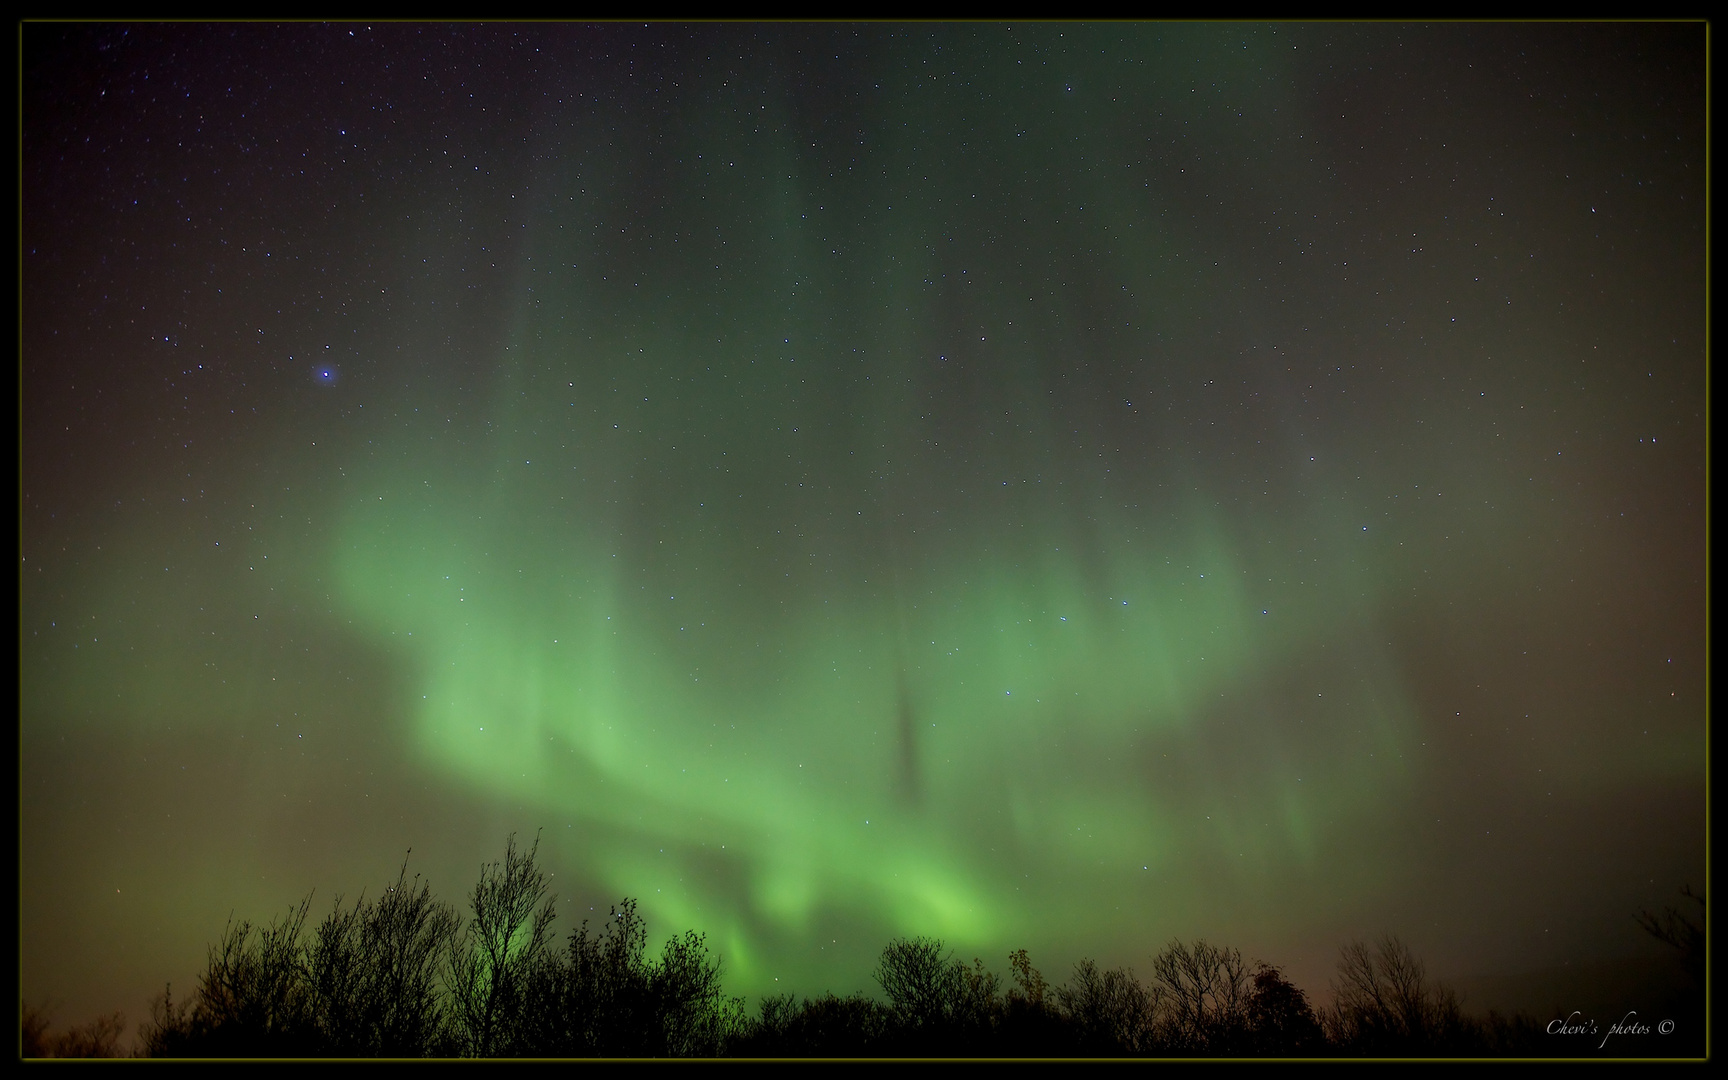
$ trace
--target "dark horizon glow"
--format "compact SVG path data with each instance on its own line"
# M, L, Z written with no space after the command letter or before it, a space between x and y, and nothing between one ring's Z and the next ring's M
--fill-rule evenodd
M859 990L889 936L929 934L997 968L1019 946L1056 982L1079 956L1139 967L1170 938L1208 938L1284 966L1318 1000L1342 942L1396 931L1448 979L1652 955L1631 915L1704 878L1703 26L975 25L943 26L31 26L25 27L21 734L23 987L78 1020L187 982L228 914L263 919L305 893L376 891L403 858L454 903L511 834L535 834L572 928L624 895L639 899L653 937L704 930L735 994Z

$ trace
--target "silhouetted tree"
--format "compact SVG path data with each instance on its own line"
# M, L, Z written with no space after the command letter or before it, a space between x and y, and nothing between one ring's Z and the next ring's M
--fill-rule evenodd
M309 975L312 986L313 1027L318 1031L321 1052L360 1057L368 1053L368 1025L366 1015L370 1007L365 951L361 938L365 912L363 899L345 911L338 895L333 912L318 926L309 963Z
M604 930L590 937L587 921L573 931L560 963L539 967L532 981L525 1047L534 1053L570 1056L651 1056L655 1050L657 1021L651 999L651 970L646 958L646 930L633 901L627 899L612 909Z
M86 1024L75 1026L51 1040L52 1057L60 1058L111 1058L119 1056L118 1041L125 1028L124 1015L116 1011L98 1017Z
M791 995L772 995L761 1000L757 1019L744 1027L729 1049L740 1056L862 1057L881 1052L890 1022L889 1013L877 1002L857 993L844 999L830 993L798 1003Z
M1177 939L1153 960L1153 973L1159 994L1160 1040L1165 1047L1187 1053L1228 1053L1241 1049L1247 1032L1250 977L1240 953L1236 949L1216 947L1199 940L1189 947Z
M519 1052L560 1056L719 1056L748 1029L740 1000L723 996L719 961L708 954L704 937L693 932L669 940L658 959L650 960L646 952L646 928L631 899L614 907L604 928L592 936L586 922L572 932L565 954L537 965L531 974L519 1041Z
M1486 1056L1509 1057L1551 1056L1553 1052L1553 1038L1548 1035L1543 1024L1527 1014L1520 1012L1509 1016L1491 1009L1482 1019L1466 1021L1470 1031L1465 1048L1470 1052Z
M941 1026L957 992L954 966L944 954L940 940L925 938L892 940L883 950L874 977L887 996L895 1025L902 1031L913 1031Z
M956 961L959 989L959 995L950 1014L958 1034L977 1052L987 1051L993 1043L999 1025L1002 1008L999 977L985 967L981 959L975 958L970 968Z
M1140 982L1131 971L1122 968L1100 971L1092 960L1084 959L1077 963L1070 983L1056 989L1055 995L1075 1049L1081 1054L1109 1056L1144 1053L1152 1048L1158 995Z
M1673 906L1666 908L1660 917L1643 910L1637 917L1638 924L1650 935L1678 950L1682 965L1687 974L1701 984L1705 965L1705 931L1704 927L1706 907L1704 895L1694 892L1689 884L1682 888L1681 895L1698 908L1696 922L1692 917Z
M1658 1052L1680 1056L1700 1056L1705 1051L1705 981L1707 908L1704 895L1694 891L1689 884L1682 888L1681 895L1687 902L1686 907L1696 907L1695 915L1670 905L1659 917L1643 910L1637 917L1638 924L1654 938L1674 948L1686 978L1669 1000L1659 1004L1661 1008L1675 1010L1677 1025L1674 1037L1662 1039Z
M879 1003L858 992L844 998L828 993L817 998L806 1000L798 1018L795 1029L800 1032L804 1046L826 1048L823 1052L837 1056L856 1056L871 1052L885 1043L889 1024L889 1014Z
M1329 1039L1340 1048L1354 1053L1400 1055L1441 1054L1467 1048L1470 1036L1455 994L1444 986L1426 982L1424 966L1396 936L1387 935L1374 949L1355 941L1343 948L1334 988L1336 1005L1321 1016Z
M1280 969L1261 962L1253 976L1246 1008L1247 1037L1240 1049L1258 1056L1293 1056L1318 1052L1324 1045L1324 1034L1304 992L1284 978Z
M588 937L586 922L572 934L567 954L567 992L563 1009L565 1022L577 1025L577 1038L570 1043L573 1052L628 1056L647 1052L652 1047L653 1018L649 1000L645 922L637 915L635 901L627 899L612 908L607 926L593 938Z
M963 1054L986 1044L999 1008L999 979L977 960L970 969L962 961L945 956L940 940L919 937L891 941L883 950L874 977L888 997L890 1040L909 1053Z
M555 911L555 900L548 895L543 873L534 865L538 842L526 853L518 852L513 835L508 839L504 862L484 865L471 897L472 916L465 930L450 946L447 979L456 1038L462 1054L485 1057L515 1053L518 1024L523 1018L538 968L544 962Z
M304 933L311 896L265 928L231 918L190 1000L177 1002L166 987L139 1031L139 1051L148 1056L616 1056L620 1057L817 1056L1303 1055L1326 1051L1374 1055L1526 1054L1547 1049L1539 1026L1527 1016L1466 1018L1450 990L1426 980L1423 966L1395 936L1343 948L1335 983L1336 1005L1316 1015L1305 994L1268 963L1249 971L1237 949L1176 940L1153 958L1152 982L1082 959L1066 985L1051 987L1021 949L1009 955L1009 989L978 960L967 966L932 938L897 938L886 945L873 974L887 1001L862 996L766 997L753 1018L723 990L720 962L694 930L669 939L657 958L647 955L647 928L633 900L621 900L597 933L584 921L560 951L553 946L554 900L536 863L538 843L521 852L511 836L502 862L483 865L466 924L403 867L377 900L338 901L313 934ZM118 1014L54 1037L41 1010L23 1008L20 1041L26 1055L112 1054L122 1027ZM1671 908L1663 918L1641 913L1640 925L1690 958L1702 949L1703 926Z
M123 1015L119 1011L103 1015L90 1022L57 1034L50 1031L50 1018L46 1009L34 1007L27 1002L21 1002L21 1058L110 1058L118 1056L118 1040L125 1027Z
M192 1002L175 1003L169 983L162 993L151 1000L151 1019L140 1025L138 1051L141 1056L159 1058L194 1056L197 1049L192 1016Z
M182 1038L181 1053L217 1056L291 1056L305 1052L313 1025L305 954L301 939L311 895L262 930L246 920L230 922L218 944L212 947Z
M50 1056L47 1035L50 1021L46 1011L23 1001L21 1005L21 1057L26 1058L42 1058Z
M1074 1040L1052 990L1040 972L1032 966L1027 949L1018 949L1010 954L1009 961L1014 985L1007 990L1004 1001L999 1043L1004 1053L1026 1057L1059 1056L1071 1052Z
M340 901L318 929L309 962L315 1027L319 1035L319 1052L348 1056L418 1056L429 1052L444 1024L438 984L439 970L461 925L455 911L433 899L429 886L418 877L408 881L405 860L397 878L374 903L360 900L345 910Z
M805 1056L810 1051L802 1046L795 1048L794 1027L802 1010L798 1000L791 994L765 995L759 1002L757 1015L733 1046L734 1052L741 1056Z
M660 1038L656 1056L713 1057L722 1054L729 1040L743 1030L743 1001L723 995L719 961L708 957L704 935L688 930L682 937L669 939L650 979L650 993L659 1021Z

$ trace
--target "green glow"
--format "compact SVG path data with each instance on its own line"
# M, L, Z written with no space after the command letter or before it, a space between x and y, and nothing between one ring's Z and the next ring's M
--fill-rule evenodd
M828 925L852 926L855 953L891 934L934 934L967 951L1149 940L1207 908L1203 878L1281 889L1375 814L1399 782L1414 720L1398 670L1374 648L1380 557L1356 510L1315 471L1312 500L1222 513L1218 477L1193 455L1234 449L1165 425L1170 403L1211 384L1205 346L1170 343L1218 316L1153 193L1073 180L1059 136L1069 121L1004 68L1000 87L1036 117L1040 144L1012 184L967 158L931 154L947 137L900 124L920 90L873 117L881 182L832 173L790 136L793 98L716 99L659 133L676 162L657 175L678 217L607 240L592 222L634 221L637 178L616 153L547 153L532 182L508 338L482 361L485 422L457 449L436 401L377 443L338 525L335 576L343 609L415 674L416 733L427 760L485 793L542 806L558 843L614 893L637 896L657 926L699 926L729 946L744 989L766 986L770 972L830 980L808 948ZM1133 403L1090 400L1088 356L1137 374L1138 435L1079 430ZM1094 204L1056 229L1015 221L1073 202ZM1134 65L1122 92L1179 95ZM1034 141L1006 127L986 135L1017 155ZM1086 152L1108 161L1121 147L1091 132ZM1091 900L1084 922L1062 916L1080 894ZM944 105L940 123L960 123L960 100Z
M336 579L347 608L415 672L418 739L429 760L489 794L525 799L582 832L593 870L613 893L638 896L657 926L700 926L732 948L731 966L749 987L766 949L795 948L827 916L903 934L936 934L963 949L989 951L1042 934L1078 888L1109 908L1067 940L1074 945L1127 932L1193 901L1194 864L1227 850L1243 883L1302 874L1325 835L1353 829L1398 780L1411 719L1396 672L1357 656L1335 704L1253 696L1264 676L1307 664L1365 625L1336 580L1313 596L1251 583L1249 565L1197 498L1104 524L1078 553L1056 497L1017 524L975 525L962 541L872 543L890 528L878 506L846 515L846 496L823 498L806 516L825 524L795 542L743 514L705 528L646 527L654 554L607 537L608 504L579 497L590 477L533 463L554 438L578 443L586 433L531 411L503 426L523 433L480 479L449 471L365 480L340 529ZM1204 761L1206 730L1237 725L1252 744L1227 760ZM852 554L815 573L807 562L838 549ZM1178 790L1161 787L1163 762L1187 777ZM659 474L674 491L701 478ZM800 589L773 587L777 565Z

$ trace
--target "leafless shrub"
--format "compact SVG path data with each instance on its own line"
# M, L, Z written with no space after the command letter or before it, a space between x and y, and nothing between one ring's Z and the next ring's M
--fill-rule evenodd
M1158 994L1138 981L1132 972L1122 968L1100 971L1092 960L1086 959L1077 963L1071 983L1055 989L1055 998L1081 1052L1099 1054L1136 1054L1152 1048Z
M35 1007L24 1001L21 1005L21 1056L25 1058L110 1058L119 1056L118 1041L125 1028L124 1016L118 1012L103 1015L88 1023L57 1034L50 1032L50 1018L46 1009Z
M1424 966L1397 937L1388 934L1374 948L1355 941L1343 948L1334 985L1335 1005L1321 1016L1329 1040L1364 1053L1436 1053L1453 1048L1466 1034L1466 1026L1456 994L1444 986L1427 982Z
M484 1057L507 1055L515 1050L517 1023L527 1005L532 973L545 960L555 914L554 899L548 895L544 875L535 865L538 841L526 854L517 850L513 836L509 838L504 862L485 865L471 897L472 917L464 933L449 947L448 982L458 1040L465 1054Z

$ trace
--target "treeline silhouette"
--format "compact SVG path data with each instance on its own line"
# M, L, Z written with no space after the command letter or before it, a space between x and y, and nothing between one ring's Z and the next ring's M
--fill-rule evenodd
M119 1040L124 1031L124 1016L118 1012L106 1014L87 1024L59 1033L51 1033L49 1017L46 1010L23 1001L21 1005L21 1056L27 1058L109 1058L119 1056Z
M873 975L884 996L767 997L753 1014L722 990L720 964L695 931L668 940L656 956L648 953L646 926L631 900L621 902L596 932L584 921L560 946L553 934L555 900L535 862L538 844L522 852L510 838L503 862L484 866L465 922L405 866L379 897L342 904L309 930L310 896L267 926L232 921L213 947L194 994L180 1002L165 988L140 1031L136 1054L153 1057L593 1057L1521 1056L1568 1054L1529 1016L1467 1016L1453 992L1427 979L1423 966L1396 937L1344 947L1333 988L1336 1003L1319 1009L1273 965L1247 962L1236 949L1175 940L1153 959L1149 984L1125 968L1105 970L1081 960L1067 985L1051 986L1021 949L1010 955L1008 985L976 959L968 966L931 938L899 938L885 946ZM120 1028L118 1015L52 1038L40 1012L25 1009L24 1056L112 1055ZM1702 947L1685 916L1640 917L1670 937Z

